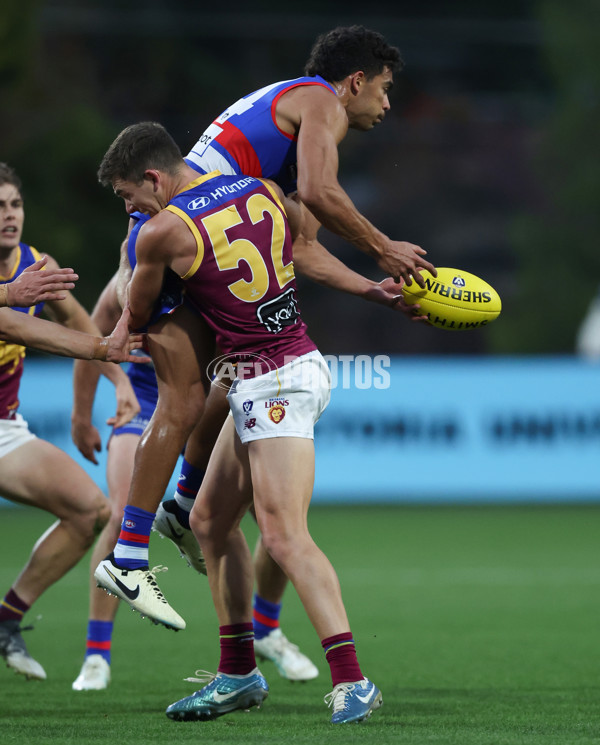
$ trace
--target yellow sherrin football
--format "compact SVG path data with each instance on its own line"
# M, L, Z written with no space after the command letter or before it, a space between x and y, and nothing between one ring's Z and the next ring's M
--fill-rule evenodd
M449 330L468 330L485 326L497 318L501 311L501 300L495 289L481 278L468 272L447 267L437 268L438 276L435 277L425 269L421 273L425 281L425 288L421 288L415 281L409 286L403 286L402 292L407 304L420 304L420 314L427 315L430 325Z

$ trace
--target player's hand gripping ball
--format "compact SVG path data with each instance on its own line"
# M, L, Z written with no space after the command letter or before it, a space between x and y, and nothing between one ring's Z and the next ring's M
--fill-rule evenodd
M425 269L421 273L425 281L425 288L421 288L414 280L411 286L402 286L402 293L407 304L420 304L419 315L427 315L430 325L449 330L466 330L484 327L498 317L501 311L501 300L497 292L487 282L468 272L451 268L438 268L437 278Z

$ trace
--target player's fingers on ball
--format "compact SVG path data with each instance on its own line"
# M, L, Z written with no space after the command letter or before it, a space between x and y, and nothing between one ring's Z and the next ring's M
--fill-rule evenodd
M428 262L424 262L424 268L428 270L434 277L438 277L438 273L437 270L434 265Z
M425 288L425 281L422 275L418 270L414 275L413 278L416 283L422 288Z

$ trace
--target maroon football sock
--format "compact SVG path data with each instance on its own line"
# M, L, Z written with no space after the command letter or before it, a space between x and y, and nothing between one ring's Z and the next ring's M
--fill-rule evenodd
M355 645L351 632L346 632L322 640L321 642L326 654L326 659L330 666L333 688L340 683L349 682L355 682L363 679L363 675L357 660Z
M256 666L254 651L254 641L253 624L251 622L219 626L219 633L221 654L218 671L229 675L244 675L252 671Z
M17 594L11 589L0 603L0 621L15 620L20 621L30 606L20 599Z

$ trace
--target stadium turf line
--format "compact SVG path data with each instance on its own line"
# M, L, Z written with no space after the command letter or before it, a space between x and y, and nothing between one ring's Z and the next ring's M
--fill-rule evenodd
M151 545L153 564L167 564L170 572L159 575L162 590L188 623L187 631L176 633L152 625L124 607L119 612L113 646L113 682L105 692L73 692L70 688L82 661L87 610L87 560L77 567L41 599L25 620L35 623L35 630L24 635L30 650L46 669L48 681L31 683L0 667L0 743L59 745L217 743L274 745L284 743L436 743L464 745L581 745L600 742L600 702L598 628L600 609L598 548L599 506L423 507L313 507L310 516L312 534L337 567L363 670L382 690L385 704L365 725L333 727L321 697L330 690L330 680L317 639L291 587L287 592L282 620L283 629L319 666L321 677L306 684L292 684L280 678L269 662L260 663L272 691L261 711L239 712L209 723L174 723L163 715L166 705L194 691L196 685L182 681L200 668L214 671L218 662L216 621L205 579L188 570L174 548L153 534ZM43 514L26 508L0 510L0 592L4 592L27 557L34 541L51 521ZM245 528L253 540L257 532L250 521Z

